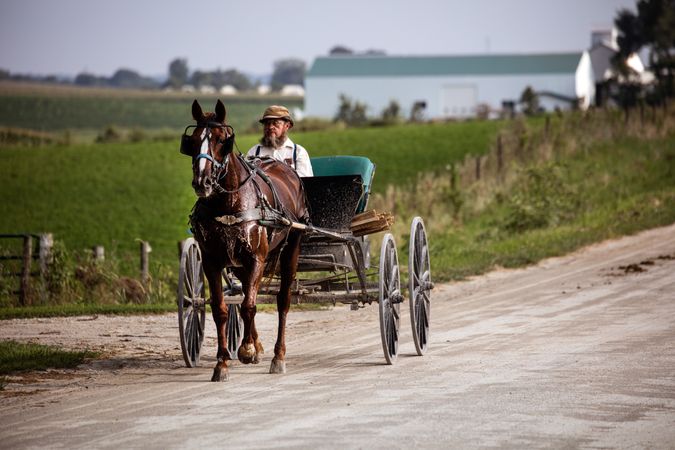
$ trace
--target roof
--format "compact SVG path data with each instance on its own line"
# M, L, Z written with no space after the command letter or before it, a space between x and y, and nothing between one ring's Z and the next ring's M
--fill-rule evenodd
M568 53L538 54L500 54L478 55L438 56L348 56L340 55L316 58L306 77L329 77L340 76L344 77L397 76L478 75L541 74L567 74L576 72L582 52Z

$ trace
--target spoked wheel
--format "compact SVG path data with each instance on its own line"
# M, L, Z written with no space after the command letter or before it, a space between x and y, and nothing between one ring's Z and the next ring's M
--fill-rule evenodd
M396 359L398 351L398 345L400 314L400 304L403 299L400 289L400 279L397 252L393 237L389 232L383 238L380 256L379 269L379 310L381 337L384 354L387 364L392 364Z
M187 367L196 367L199 362L200 352L204 336L206 303L204 275L200 250L194 238L187 238L183 244L180 263L177 298L180 341L183 356Z
M431 276L429 252L427 238L423 220L419 217L414 217L411 227L408 265L409 281L410 315L415 347L418 355L422 356L427 349L429 333L430 305L430 291L433 287Z
M240 306L235 304L228 304L227 337L227 346L228 358L232 360L237 360L237 351L243 339L243 321L240 314ZM223 287L225 296L232 296L241 294L241 286L236 282L236 278L226 268L223 272Z

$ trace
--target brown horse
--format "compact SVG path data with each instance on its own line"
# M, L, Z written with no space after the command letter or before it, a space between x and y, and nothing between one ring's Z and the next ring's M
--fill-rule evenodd
M285 324L290 305L290 289L296 273L301 237L301 232L288 226L289 221L304 221L308 217L302 182L293 169L284 163L274 160L250 162L233 150L234 134L232 128L226 125L226 108L218 99L214 113L204 113L196 99L192 105L192 116L197 123L192 133L184 135L180 150L193 158L193 188L199 198L190 217L193 231L202 253L203 265L211 295L211 307L218 334L217 362L211 381L224 381L228 379L227 323L228 309L223 297L222 270L229 267L241 283L244 296L241 306L241 315L244 325L243 341L237 352L238 359L245 364L258 364L263 350L255 325L256 301L259 285L264 274L278 273L281 280L277 297L278 311L278 334L269 373L285 373Z

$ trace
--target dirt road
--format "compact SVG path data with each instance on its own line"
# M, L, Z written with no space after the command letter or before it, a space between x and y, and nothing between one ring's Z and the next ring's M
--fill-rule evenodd
M547 447L562 448L675 448L675 225L597 245L566 257L550 259L530 269L494 272L467 282L437 286L433 293L430 350L424 357L415 357L406 310L397 365L385 366L380 343L376 305L353 313L343 306L327 311L293 312L289 326L287 375L267 375L275 333L275 315L258 314L259 327L267 352L260 366L233 365L228 383L210 383L215 331L209 319L201 368L185 369L180 354L175 316L137 317L92 317L0 322L0 337L104 350L112 356L107 360L86 364L76 371L57 371L12 378L0 395L0 448L402 448Z

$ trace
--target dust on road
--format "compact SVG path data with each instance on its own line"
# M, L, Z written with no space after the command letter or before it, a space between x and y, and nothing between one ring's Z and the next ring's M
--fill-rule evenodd
M260 366L233 364L228 383L209 383L215 352L215 329L209 319L200 368L186 369L181 358L176 316L119 317L111 316L3 321L0 325L0 339L12 339L103 351L108 358L86 364L74 371L53 371L10 378L0 397L0 448L182 448L191 447L214 448L340 448L605 447L674 448L675 437L675 225L590 247L566 257L550 259L525 270L501 270L461 283L438 285L433 292L429 352L421 358L415 355L406 311L403 316L399 359L394 366L386 366L382 354L376 305L354 312L343 306L326 311L291 312L287 341L287 375L267 375L275 335L276 315L257 314L258 327L267 352Z

